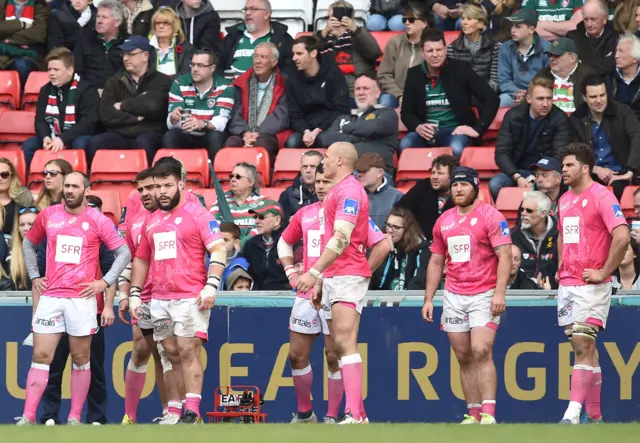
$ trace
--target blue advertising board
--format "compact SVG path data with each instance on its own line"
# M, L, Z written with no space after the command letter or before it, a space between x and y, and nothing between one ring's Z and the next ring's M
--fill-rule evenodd
M371 421L456 422L466 411L459 380L457 365L445 334L439 330L439 324L425 324L417 307L378 307L365 309L361 324L360 349L364 362L364 382L365 404ZM516 307L507 309L499 329L494 354L498 375L497 416L500 422L556 422L560 420L568 402L572 359L571 347L556 324L555 307ZM288 421L296 408L295 396L287 357L289 308L280 307L216 307L212 312L209 342L205 345L202 358L206 367L202 406L202 412L212 410L214 391L218 385L257 385L263 392L269 422ZM603 375L602 408L606 421L637 421L640 417L640 377L636 376L640 362L639 329L640 308L636 306L612 306L607 330L598 337L598 347ZM0 423L8 423L22 412L26 377L30 364L32 348L21 345L29 330L31 306L8 306L0 308L1 339L0 360ZM130 328L118 323L106 331L106 371L109 401L108 418L110 422L120 422L124 409L124 375L132 345ZM312 354L312 365L314 370L313 401L315 412L320 416L326 413L326 368L323 362L322 337L318 338ZM162 413L154 380L153 365L150 364L138 416L140 422L148 422ZM70 364L63 380L63 404L60 416L64 420L68 412L70 393ZM436 320L440 317L441 309L436 307Z

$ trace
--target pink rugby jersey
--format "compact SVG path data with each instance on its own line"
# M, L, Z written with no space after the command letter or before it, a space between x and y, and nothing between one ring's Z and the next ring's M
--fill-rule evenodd
M470 296L486 292L496 287L497 278L498 258L494 250L498 246L511 244L510 230L506 220L499 211L489 204L481 202L470 213L463 215L458 214L458 207L451 208L443 213L436 222L433 229L433 241L431 247L431 252L446 257L446 266L445 289L455 294Z
M316 202L316 203L306 206L297 211L291 219L289 224L281 236L288 244L293 245L303 238L303 272L307 272L318 260L323 249L322 246L323 228L324 230L322 202ZM386 237L369 217L369 224L367 242L367 247L369 250ZM297 295L306 299L310 298L311 291L304 294L297 293Z
M131 257L136 257L136 252L141 240L142 228L146 218L152 213L141 207L141 211L136 214L135 218L132 218L128 227L128 234L126 237L126 242L130 250ZM141 293L141 301L144 303L151 302L152 288L150 276L148 275L144 286Z
M216 219L198 202L185 202L170 212L158 210L148 216L142 228L140 243L135 256L149 262L149 276L152 287L152 298L162 300L196 298L206 283L205 254L207 248L223 240Z
M612 240L611 233L616 226L627 225L622 209L614 194L601 184L593 183L588 189L579 194L574 194L571 189L561 196L558 206L559 210L559 227L562 233L562 261L558 274L561 286L579 286L589 284L582 280L582 274L585 269L601 269L607 260ZM606 282L611 281L611 277L607 276Z
M99 252L102 242L111 250L115 250L125 244L113 222L99 211L93 208L87 207L79 214L71 214L66 211L64 203L44 209L37 217L31 230L27 232L26 237L33 243L37 245L47 239L46 258L46 268L47 288L43 295L62 298L80 298L79 293L84 289L78 284L94 282L99 274Z
M126 210L125 213L125 218L124 222L119 225L119 229L124 232L127 232L129 226L132 220L136 218L139 212L142 211L147 212L142 204L141 197L138 192L133 192L129 197L125 206ZM185 201L192 202L199 202L198 196L189 190L184 193L185 197Z
M367 237L369 230L369 200L363 187L351 173L338 183L327 196L323 203L325 218L324 222L326 235L323 236L322 244L324 249L333 234L335 221L340 220L349 222L355 225L348 245L344 251L332 265L322 273L325 278L337 276L353 276L372 277L366 254Z

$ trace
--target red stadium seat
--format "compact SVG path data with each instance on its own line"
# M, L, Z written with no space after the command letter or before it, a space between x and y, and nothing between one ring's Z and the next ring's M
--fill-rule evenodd
M291 185L300 171L301 159L304 153L310 150L316 150L324 155L326 149L281 149L278 154L275 161L274 171L272 185L279 188L285 188Z
M270 163L268 151L262 147L243 147L237 148L231 147L227 147L218 151L214 160L214 169L220 183L229 182L229 175L237 163L244 162L255 165L263 184L267 187L270 183Z
M445 154L452 155L452 150L448 147L438 147L434 148L408 148L402 151L398 164L398 170L396 176L397 188L411 188L418 180L430 177L430 170L434 159L441 155Z
M35 119L35 112L30 111L8 110L0 114L0 144L20 144L25 140L35 135L35 127L34 123Z
M99 197L103 201L102 211L104 214L111 218L114 224L118 225L121 217L122 209L121 199L119 193L115 191L103 190L98 190L90 189L89 194Z
M286 140L295 132L289 129L287 129L283 131L276 134L277 139L278 141L278 145L279 149L283 149L285 145ZM274 159L271 160L274 161Z
M399 139L401 139L409 132L408 129L403 122L401 116L401 110L400 108L396 108L395 110L398 115L398 123L399 121L398 127L398 131Z
M398 31L379 31L375 32L370 32L377 43L383 54L389 41L393 38L398 35L404 34L404 32Z
M29 75L25 86L21 109L25 110L34 111L36 110L37 102L40 91L49 81L48 72L32 71Z
M148 167L147 156L145 150L98 150L91 164L91 173L90 177L92 189L108 189L119 192L121 197L121 201L126 201L132 189L135 189L135 178L137 173Z
M218 199L215 189L206 189L196 188L192 191L204 198L207 209L210 209L213 205Z
M481 183L479 189L479 191L478 198L482 201L489 204L494 205L494 204L488 185L488 183Z
M0 144L0 158L5 158L9 160L15 167L19 177L21 184L25 184L26 174L26 163L25 159L24 154L21 149L17 148L4 148Z
M460 33L460 31L445 31L444 34L445 42L447 46L448 46L459 37Z
M281 194L284 190L283 188L277 188L265 187L260 189L259 193L267 198L275 201L278 202Z
M30 188L34 189L45 180L42 172L49 161L57 159L63 159L70 163L74 171L79 171L87 174L87 165L86 156L84 150L76 149L67 149L54 153L40 149L35 154L31 162L28 183Z
M500 107L493 121L484 135L483 133L482 140L485 141L489 141L496 140L498 135L499 130L503 122L505 115L511 108L507 107Z
M626 186L620 200L621 207L626 218L627 217L636 217L633 199L633 194L640 186Z
M0 109L18 109L20 100L20 79L17 71L0 71Z
M529 187L525 188L517 187L503 187L500 191L496 203L496 207L509 221L511 226L513 225L518 215L518 210L522 201L523 193L533 190Z
M198 184L203 188L209 186L210 180L210 176L208 160L208 152L204 149L159 149L155 155L153 163L155 164L160 157L171 156L181 161L187 173L187 181Z
M481 180L486 179L491 179L501 171L495 162L495 146L488 146L486 147L466 147L463 152L460 160L461 164L475 169L478 173Z
M314 35L314 33L312 32L298 32L295 37L296 39L302 36L307 36Z

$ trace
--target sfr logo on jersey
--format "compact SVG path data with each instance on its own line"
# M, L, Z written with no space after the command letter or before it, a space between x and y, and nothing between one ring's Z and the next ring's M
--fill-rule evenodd
M470 261L470 235L462 235L460 236L455 236L448 238L448 252L452 263L462 263Z
M79 264L81 260L81 254L82 250L83 238L79 237L64 235L58 235L56 239L56 249L55 262L60 263Z
M578 244L580 241L580 219L579 215L574 217L565 217L563 220L563 244Z
M321 253L321 232L318 230L310 230L307 232L308 256L311 257L320 257Z
M155 251L154 257L156 260L177 259L177 254L176 233L174 230L169 232L164 232L154 233L153 236Z

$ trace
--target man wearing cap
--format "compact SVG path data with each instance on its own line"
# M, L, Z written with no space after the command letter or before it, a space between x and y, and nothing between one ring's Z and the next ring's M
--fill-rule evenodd
M171 78L155 70L155 51L146 37L136 35L128 37L121 46L124 68L107 80L99 106L99 119L108 132L93 137L87 149L87 159L90 164L96 152L101 149L145 149L149 163L153 160L156 151L161 145L167 114L167 107Z
M283 222L283 213L279 204L272 200L261 200L256 203L256 207L247 211L254 217L258 234L250 239L245 244L243 253L249 264L249 272L254 282L253 290L275 290L290 291L289 281L279 261L277 249L277 244L284 229Z
M550 58L550 63L548 67L540 71L539 75L543 75L554 80L553 99L554 104L564 111L569 114L575 111L576 107L583 103L583 96L579 91L581 92L583 79L593 71L588 65L581 63L577 54L578 50L573 40L561 36L558 40L554 41L548 51Z
M555 40L560 37L564 37L569 31L576 29L576 27L583 19L582 8L585 0L523 0L522 5L522 9L527 9L535 13L538 17L539 22L536 29L538 33L543 39L551 41Z
M533 11L525 9L519 11L513 16L506 18L511 24L511 35L512 39L506 42L500 47L498 65L498 78L500 90L500 107L509 107L519 105L523 100L528 86L532 78L542 69L549 65L549 56L547 52L550 46L549 42L540 38L536 32L537 16Z
M551 201L551 207L549 215L557 220L558 210L558 202L560 197L567 189L562 180L562 164L557 158L551 157L544 157L535 164L531 166L535 179L535 189L545 194Z
M469 412L465 417L462 424L495 424L497 377L492 355L492 349L499 323L506 306L506 287L509 282L512 264L511 238L508 224L503 215L491 205L478 199L479 181L477 172L471 168L462 166L454 169L451 192L455 207L444 212L434 225L430 259L427 271L425 298L422 314L425 321L433 323L434 317L433 299L438 288L446 266L441 329L447 333L460 367L461 384Z
M529 85L525 103L510 109L506 114L502 125L499 130L495 153L495 162L502 172L492 178L489 185L493 198L497 199L500 189L507 186L530 187L534 180L530 166L544 156L559 157L561 149L571 141L571 132L567 115L556 106L552 104L553 82L546 77L535 76Z
M364 187L369 198L369 216L379 228L384 226L390 211L403 196L402 192L398 191L388 179L385 175L385 163L381 156L376 153L370 152L361 155L355 166L358 180Z

